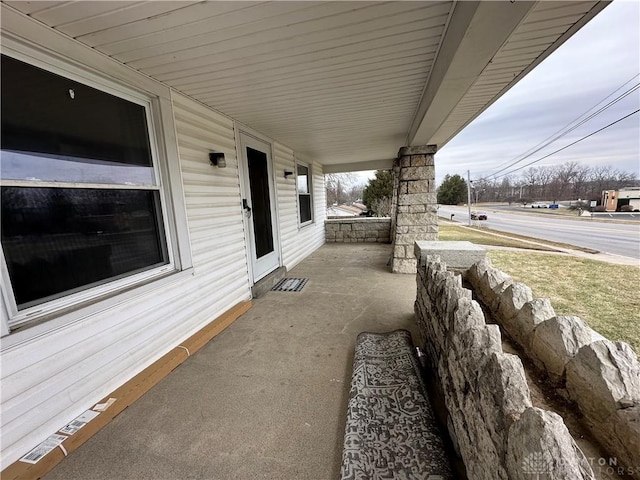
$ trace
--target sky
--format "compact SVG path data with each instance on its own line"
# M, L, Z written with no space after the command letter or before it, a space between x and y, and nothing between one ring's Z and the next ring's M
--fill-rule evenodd
M472 180L490 176L498 171L501 165L509 164L598 104L598 108L640 82L640 13L640 0L615 0L447 144L436 153L436 180L439 185L446 174L460 174L466 178L466 172L470 169ZM609 165L624 171L633 172L640 178L640 113L636 114L532 166L556 165L571 161L590 166ZM591 120L516 166L527 164L579 139L640 108L640 89L631 94ZM599 103L630 79L628 84L604 102ZM521 175L522 169L513 175Z

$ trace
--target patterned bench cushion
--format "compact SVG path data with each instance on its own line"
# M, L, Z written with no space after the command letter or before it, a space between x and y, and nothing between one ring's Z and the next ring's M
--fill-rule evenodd
M436 480L453 478L437 425L435 415L429 402L414 351L410 333L404 329L383 334L361 333L357 338L343 449L341 476L342 480L368 479L413 479Z

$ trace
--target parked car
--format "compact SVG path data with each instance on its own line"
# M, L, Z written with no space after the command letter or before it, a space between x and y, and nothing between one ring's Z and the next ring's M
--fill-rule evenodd
M549 205L543 202L535 202L531 204L531 208L549 208Z
M484 212L472 211L471 214L471 219L474 220L487 220L487 214Z
M549 210L550 209L559 209L559 204L555 203L548 205Z

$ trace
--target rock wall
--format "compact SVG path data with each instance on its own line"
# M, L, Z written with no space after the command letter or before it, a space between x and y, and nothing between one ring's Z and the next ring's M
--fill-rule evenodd
M609 341L589 328L578 316L557 316L548 299L534 298L530 289L492 266L489 259L483 259L466 272L466 277L476 293L508 334L521 346L529 357L556 385L561 394L577 404L593 434L611 454L631 472L640 479L640 364L632 348L626 343Z
M462 286L462 276L449 272L439 256L429 255L418 262L417 283L416 316L425 350L442 386L446 405L449 413L448 426L455 445L466 466L468 478L476 480L529 479L534 475L547 479L590 479L595 478L587 460L572 438L561 417L556 414L533 407L521 360L516 356L502 352L500 327L486 324L482 308L472 297L472 292ZM496 276L493 283L504 283Z
M325 232L326 242L331 243L356 243L360 242L379 243L391 243L390 231L391 223L391 218L361 217L347 217L343 219L330 219L325 221Z

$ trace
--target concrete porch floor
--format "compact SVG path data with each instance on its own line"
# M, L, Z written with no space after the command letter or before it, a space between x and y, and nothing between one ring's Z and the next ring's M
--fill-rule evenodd
M306 277L310 280L301 292L270 292L255 301L253 308L175 370L60 464L45 478L49 480L146 479L162 480L177 479L336 479L339 475L346 410L356 335L362 331L381 332L402 328L410 330L417 341L413 309L416 293L415 276L392 274L386 264L391 252L390 244L327 244L289 272L287 277Z

